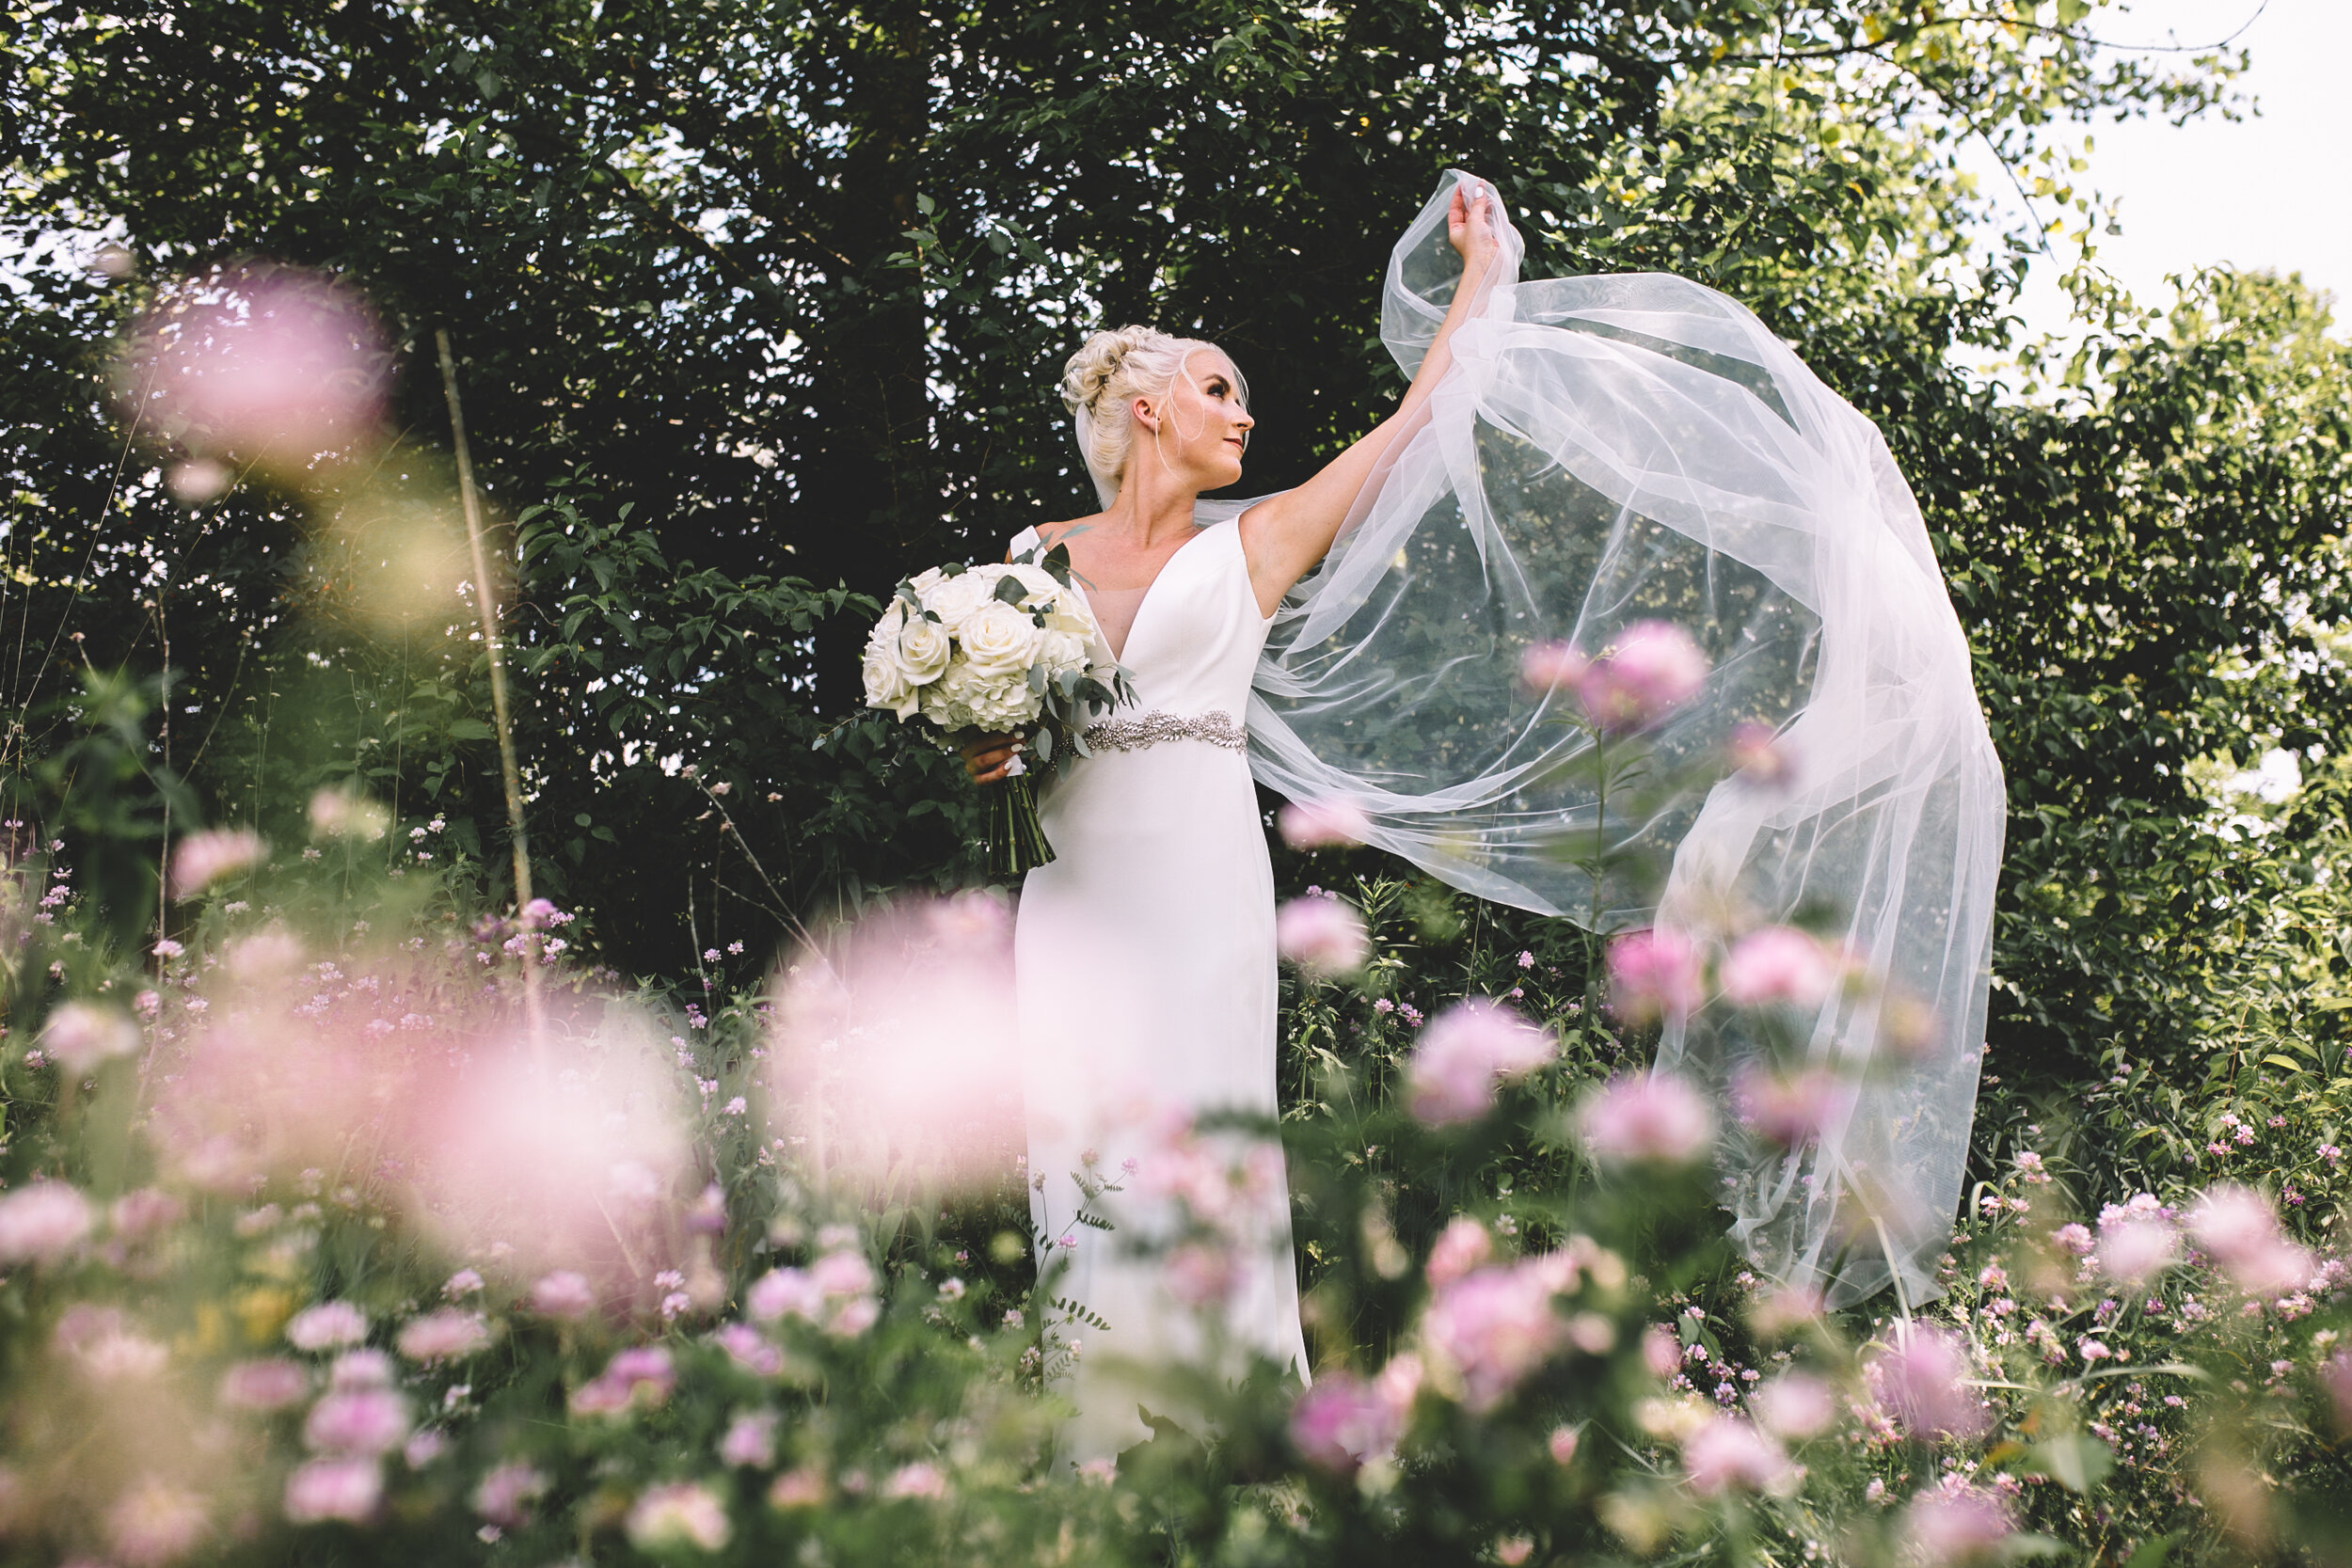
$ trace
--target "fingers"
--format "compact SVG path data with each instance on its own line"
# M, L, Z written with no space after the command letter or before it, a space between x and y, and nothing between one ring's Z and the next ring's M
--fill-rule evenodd
M1000 735L983 737L969 744L961 750L968 774L974 782L981 784L993 782L1009 776L1007 770L1014 758L1025 749L1017 737Z

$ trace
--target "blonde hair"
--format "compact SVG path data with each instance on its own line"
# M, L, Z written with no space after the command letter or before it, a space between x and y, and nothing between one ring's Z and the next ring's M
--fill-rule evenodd
M1179 338L1147 326L1131 325L1093 333L1066 365L1060 393L1072 411L1076 442L1104 505L1107 508L1116 497L1134 451L1134 423L1127 407L1135 397L1160 399L1170 396L1191 356L1216 346L1201 340ZM1235 372L1236 390L1246 407L1248 391Z

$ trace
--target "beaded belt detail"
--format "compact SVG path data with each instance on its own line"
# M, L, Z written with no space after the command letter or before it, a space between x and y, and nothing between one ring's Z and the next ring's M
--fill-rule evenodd
M1137 751L1162 742L1191 739L1237 752L1247 751L1248 741L1246 728L1228 712L1213 711L1196 716L1181 716L1155 709L1133 718L1106 720L1089 726L1082 734L1087 746L1093 751Z

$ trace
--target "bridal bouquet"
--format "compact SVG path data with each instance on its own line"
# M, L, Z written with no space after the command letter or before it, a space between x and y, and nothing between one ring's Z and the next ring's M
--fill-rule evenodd
M1037 765L1047 771L1087 750L1081 735L1092 708L1108 708L1132 697L1123 669L1089 658L1094 625L1082 593L1071 581L1067 549L1060 546L1042 553L1033 549L1002 565L934 567L902 582L867 639L862 673L868 705L930 722L937 745L951 752L986 734L1008 731L1023 736ZM1017 756L1003 785L993 793L987 836L990 876L1008 879L1056 858L1037 818L1033 774Z

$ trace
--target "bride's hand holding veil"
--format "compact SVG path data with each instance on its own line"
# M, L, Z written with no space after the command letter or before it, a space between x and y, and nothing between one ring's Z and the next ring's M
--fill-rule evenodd
M1291 588L1324 558L1371 480L1396 445L1418 427L1432 393L1452 363L1450 345L1454 330L1481 309L1501 245L1493 187L1467 178L1455 183L1447 218L1448 240L1463 261L1463 273L1446 315L1397 409L1305 483L1255 503L1241 515L1238 528L1261 611L1270 616Z

